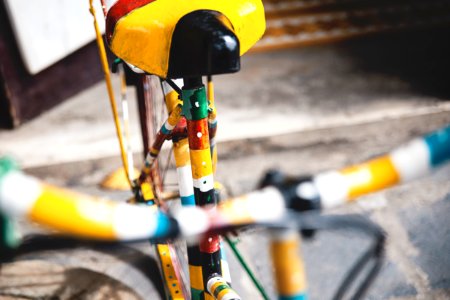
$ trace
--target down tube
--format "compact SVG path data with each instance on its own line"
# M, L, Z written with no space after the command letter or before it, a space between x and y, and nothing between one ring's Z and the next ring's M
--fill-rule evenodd
M212 165L213 175L215 176L217 168L217 146L215 140L216 133L217 129L217 120L216 118L217 114L215 105L214 86L212 79L212 76L207 76L207 96L209 104L208 127L209 135L210 149L212 161ZM231 285L231 276L227 259L225 253L224 244L222 239L220 243L221 253L221 259L222 275L229 285ZM216 193L219 195L217 200L220 204L220 193Z
M307 300L306 287L306 280L303 260L298 253L299 253L300 238L298 232L291 230L286 230L275 230L272 232L271 249L271 254L274 265L274 274L279 300Z
M215 204L216 202L214 188L214 183L209 139L208 124L208 106L205 88L200 80L187 83L185 79L185 85L182 90L183 108L183 112L187 122L188 135L190 156L194 189L195 203L200 206ZM218 235L208 235L197 246L188 248L189 267L191 283L191 291L192 299L197 300L208 300L213 298L207 291L207 283L209 278L215 274L222 274L221 265L221 260L220 241Z

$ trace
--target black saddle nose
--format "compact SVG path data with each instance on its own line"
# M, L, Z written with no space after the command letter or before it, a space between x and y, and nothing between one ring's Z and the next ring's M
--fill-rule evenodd
M199 10L190 13L182 17L177 24L173 33L171 46L168 72L167 77L170 78L193 77L239 72L240 66L240 52L239 41L226 18L218 12L209 10Z

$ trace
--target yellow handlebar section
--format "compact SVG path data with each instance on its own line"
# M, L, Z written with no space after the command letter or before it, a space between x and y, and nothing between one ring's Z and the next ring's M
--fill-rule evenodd
M279 220L284 212L284 201L282 195L274 188L267 188L224 203L220 208L213 210L197 207L182 208L174 213L174 217L162 213L156 206L138 205L123 203L78 193L46 184L19 171L11 159L5 158L0 158L0 211L11 217L24 217L50 228L72 236L99 240L116 241L137 240L170 236L180 234L186 237L198 238L204 233L212 229L225 226Z

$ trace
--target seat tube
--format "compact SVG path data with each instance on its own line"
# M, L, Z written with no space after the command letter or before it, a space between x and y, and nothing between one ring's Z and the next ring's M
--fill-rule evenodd
M206 90L202 83L201 78L184 79L184 86L182 91L183 109L183 113L187 121L189 148L192 172L194 191L195 204L199 206L212 205L216 205L216 199L215 195L212 163L209 139L208 124L208 102L206 96ZM221 264L220 239L218 235L208 235L201 241L198 246L188 247L188 253L192 300L196 300L205 299L205 300L214 299L207 291L207 283L209 278L215 274L222 275Z
M299 253L300 238L297 231L289 229L281 229L272 231L271 244L271 255L274 266L274 274L279 300L303 300L307 299L306 288L306 280L303 260Z

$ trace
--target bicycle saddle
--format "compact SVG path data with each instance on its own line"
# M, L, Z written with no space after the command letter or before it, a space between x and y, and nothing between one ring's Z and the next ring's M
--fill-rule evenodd
M195 77L236 72L240 67L240 57L257 42L264 32L265 28L264 12L261 0L119 0L112 6L107 15L106 24L106 38L113 53L124 60L148 73L157 75L163 78Z

